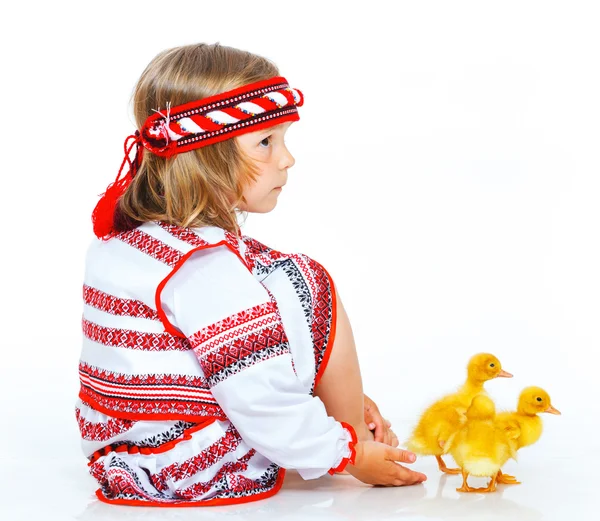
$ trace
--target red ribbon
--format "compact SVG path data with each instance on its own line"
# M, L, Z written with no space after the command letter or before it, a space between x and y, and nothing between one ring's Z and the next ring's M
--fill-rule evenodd
M118 200L125 192L138 170L141 163L143 152L143 146L141 146L141 139L140 132L136 131L134 135L128 136L125 141L124 146L125 157L114 182L109 185L97 204L92 214L92 219L94 232L97 237L106 240L114 233L114 216ZM121 178L125 162L129 163L129 168L125 176ZM133 162L130 159L130 152L135 145L136 147L136 153ZM131 138L134 141L129 145Z

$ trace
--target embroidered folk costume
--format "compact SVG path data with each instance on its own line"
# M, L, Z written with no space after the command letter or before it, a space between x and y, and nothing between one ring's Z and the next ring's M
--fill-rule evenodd
M93 213L95 238L87 251L84 283L83 344L79 367L81 386L75 412L91 474L99 481L98 498L109 503L166 506L231 504L261 499L275 494L282 485L286 467L296 469L305 480L342 471L355 457L356 434L351 425L328 416L323 403L312 394L325 368L335 336L336 303L334 283L324 267L304 254L282 254L247 236L212 226L185 228L157 221L147 222L129 231L117 232L113 229L115 205L140 166L143 150L167 157L238 135L299 118L297 108L304 103L301 91L290 88L284 77L276 77L154 114L125 144L125 159L116 180L106 191ZM126 160L130 165L128 176L119 179ZM133 163L128 158L133 145L138 146Z

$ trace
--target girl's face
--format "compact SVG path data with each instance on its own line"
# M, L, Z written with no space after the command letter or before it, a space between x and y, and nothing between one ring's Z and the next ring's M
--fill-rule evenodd
M287 169L294 165L295 160L286 147L284 139L285 132L293 122L286 122L279 125L250 133L246 133L235 137L243 151L253 160L259 171L258 177L254 183L245 187L243 193L246 203L241 205L240 209L252 213L267 213L274 209L277 203L277 199L287 181Z

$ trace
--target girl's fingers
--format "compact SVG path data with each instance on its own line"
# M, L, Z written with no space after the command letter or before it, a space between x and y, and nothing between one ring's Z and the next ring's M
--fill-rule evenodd
M413 463L416 459L416 455L408 450L389 447L387 453L388 459L398 462L407 463Z
M427 480L427 476L423 473L417 472L402 466L403 465L396 464L396 477L401 480L406 484L412 484L421 482Z
M374 437L374 441L380 442L384 442L385 436L385 430L384 430L382 418L374 414L369 424L370 425L374 424Z

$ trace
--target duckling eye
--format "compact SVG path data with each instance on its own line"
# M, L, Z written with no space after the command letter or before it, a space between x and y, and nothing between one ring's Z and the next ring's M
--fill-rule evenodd
M542 398L541 397L537 397L537 401L540 402L542 401Z
M495 365L496 364L492 363L491 362L490 367L495 367Z

